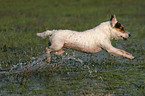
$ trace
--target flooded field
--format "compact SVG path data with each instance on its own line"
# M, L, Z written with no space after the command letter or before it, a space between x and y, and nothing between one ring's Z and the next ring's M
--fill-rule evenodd
M103 95L134 95L143 96L145 91L145 70L144 72L145 65L144 54L145 50L145 46L135 45L134 44L129 47L126 47L126 43L122 44L118 44L118 48L119 46L127 50L129 49L127 48L132 48L132 52L136 57L137 58L133 60L125 59L126 58L112 56L108 53L104 51L100 52L97 54L90 54L78 52L73 50L69 50L61 56L52 56L52 60L50 64L45 62L46 58L45 59L45 54L39 57L31 57L31 62L23 62L16 64L18 65L13 65L12 69L8 72L9 71L1 71L0 77L1 77L0 88L1 86L1 95L41 95L72 95L70 96L77 95L77 96L84 95L92 95L90 96L98 95L102 96Z
M69 0L71 1L63 0L36 0L34 3L34 0L14 0L10 3L9 0L2 0L0 6L0 74L0 95L3 96L32 96L99 96L144 96L145 94L145 37L144 39L145 33L145 20L144 7L145 3L144 0L118 0L100 0ZM78 30L80 31L90 29L102 22L110 20L110 14L115 14L119 22L121 22L132 35L127 41L119 40L118 41L114 40L112 42L113 46L124 50L132 54L135 58L134 60L130 60L125 58L111 55L104 50L96 54L92 54L84 53L69 49L62 55L58 56L52 55L52 59L50 63L46 62L45 49L48 45L48 38L43 40L37 37L35 33L42 32L47 29L65 29Z

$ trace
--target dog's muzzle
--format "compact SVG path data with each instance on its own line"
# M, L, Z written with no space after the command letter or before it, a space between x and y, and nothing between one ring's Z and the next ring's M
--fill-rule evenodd
M122 36L123 40L127 40L128 38L123 37ZM128 36L129 37L132 35L129 33Z
M123 37L123 40L127 40L128 39Z

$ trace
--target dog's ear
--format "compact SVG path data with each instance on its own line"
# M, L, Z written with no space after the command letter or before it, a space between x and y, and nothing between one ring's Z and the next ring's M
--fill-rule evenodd
M112 14L110 20L111 22L114 17Z
M112 15L110 20L112 21L112 27L114 27L117 22L117 20L115 16L116 15Z

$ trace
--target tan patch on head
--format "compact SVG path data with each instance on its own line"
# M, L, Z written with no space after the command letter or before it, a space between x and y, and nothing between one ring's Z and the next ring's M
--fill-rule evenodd
M121 23L117 22L114 27L117 31L119 31L123 33L126 33L125 29L123 25Z

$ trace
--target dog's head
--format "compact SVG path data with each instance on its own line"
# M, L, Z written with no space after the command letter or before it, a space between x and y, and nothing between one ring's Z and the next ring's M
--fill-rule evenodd
M112 15L110 20L112 21L111 24L111 26L113 30L111 31L113 31L112 34L115 39L118 39L127 40L127 38L131 36L129 32L127 32L122 24L118 22L115 16L116 15Z

